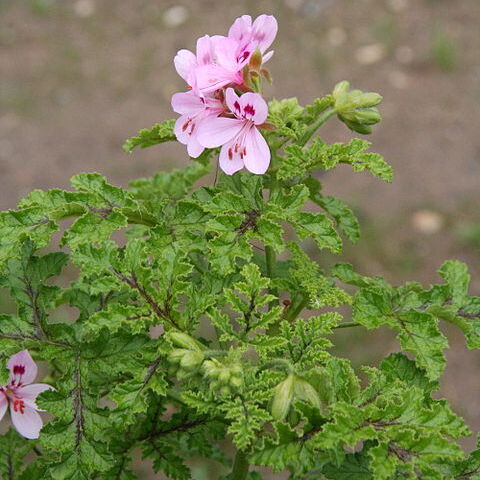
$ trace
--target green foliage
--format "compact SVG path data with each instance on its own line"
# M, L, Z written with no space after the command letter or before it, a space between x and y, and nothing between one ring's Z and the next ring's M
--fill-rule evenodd
M131 153L136 147L145 148L157 145L166 142L176 140L173 131L175 120L170 120L162 123L154 125L151 129L142 129L139 131L137 136L131 137L125 141L123 148L126 153Z
M330 144L315 136L317 129L335 113L350 127L365 134L377 118L378 95L349 90L343 83L334 92L303 108L295 98L270 102L266 134L272 153L272 167L262 176L240 171L231 177L220 173L213 185L204 178L212 169L215 150L207 150L190 166L132 181L127 189L112 185L100 174L79 174L72 178L72 190L34 191L19 203L18 209L0 213L0 286L16 304L16 313L0 312L0 362L26 347L48 374L42 381L56 387L39 395L37 405L51 415L38 440L25 441L12 429L0 437L0 476L26 480L31 478L132 480L139 477L133 459L137 452L150 461L154 471L176 480L196 478L195 463L207 459L221 478L258 480L263 475L247 469L251 465L271 467L274 472L289 471L292 479L373 480L419 479L445 480L480 477L480 451L465 456L457 442L470 431L438 393L448 343L439 323L451 323L463 331L469 348L480 348L480 298L469 295L469 275L465 264L448 260L439 270L442 282L426 289L416 282L394 287L380 277L364 277L346 263L327 269L316 260L320 250L340 254L344 238L354 243L359 237L359 222L347 204L323 191L316 173L348 163L356 171L366 170L386 181L392 181L391 167L362 140ZM378 364L355 371L349 360L333 355L337 328L388 328L395 332L401 348L413 357L395 353ZM172 121L142 131L125 143L125 151L173 140ZM8 384L8 370L1 368L0 385ZM236 461L230 458L231 444L237 452Z

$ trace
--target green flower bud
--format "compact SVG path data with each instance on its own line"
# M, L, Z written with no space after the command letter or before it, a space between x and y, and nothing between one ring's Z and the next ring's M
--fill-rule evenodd
M223 368L220 372L218 377L220 382L226 383L230 380L231 374L228 368Z
M338 82L335 86L332 94L336 101L341 101L346 95L350 86L349 82L347 81Z
M361 110L359 109L350 111L342 115L344 121L366 125L372 125L378 123L381 119L380 113L377 108L374 107L365 109Z
M308 382L302 379L297 377L294 383L294 396L296 399L304 401L311 404L319 409L321 408L321 402L318 394L314 387Z
M171 351L170 351L168 355L168 361L173 364L179 364L187 350L183 349L175 349Z
M221 364L217 361L217 360L214 359L210 360L206 360L203 364L203 368L205 375L211 378L217 379L219 377Z
M243 377L239 376L232 376L229 383L230 383L231 386L237 389L241 388L243 385Z
M363 93L359 98L356 103L357 103L358 108L364 108L373 107L379 104L383 99L383 98L380 94L372 92L366 92L368 93Z
M200 351L204 349L203 345L199 342L187 334L178 331L168 332L168 336L175 345L191 350Z
M336 85L332 94L334 101L334 107L340 120L344 122L349 128L359 133L366 134L371 133L370 125L378 123L381 119L380 113L376 107L383 99L379 94L371 92L365 93L359 90L353 90L349 91L350 84L344 81Z
M226 385L225 385L220 388L219 392L221 396L228 396L232 393L230 387Z
M204 359L204 355L202 352L192 351L186 351L182 358L180 362L181 367L186 370L192 370L200 366Z
M286 418L292 402L294 393L294 387L295 377L292 373L287 378L276 386L274 395L271 407L271 412L274 419L282 421Z
M234 364L231 368L232 375L237 376L243 376L243 369L242 365L238 364Z

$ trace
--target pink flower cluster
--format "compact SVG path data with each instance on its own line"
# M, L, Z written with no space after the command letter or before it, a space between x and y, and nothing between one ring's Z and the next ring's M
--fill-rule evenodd
M197 40L196 53L186 50L180 50L173 61L177 71L190 88L188 92L175 93L172 98L172 109L180 115L176 122L174 131L178 141L186 145L190 156L196 158L207 148L221 147L219 162L220 166L225 173L231 175L244 167L251 172L257 174L265 174L270 162L270 149L259 130L266 121L268 110L267 104L260 94L253 91L252 87L246 79L253 54L256 62L264 63L273 56L273 51L265 53L275 38L278 27L274 16L262 15L253 21L248 14L236 19L226 36L215 35L211 37L207 35Z
M43 425L42 419L38 413L39 410L35 403L37 396L46 390L54 388L46 384L31 384L35 379L37 375L37 367L35 363L27 350L23 350L10 358L7 365L10 372L9 383L5 386L0 386L0 421L9 407L11 420L13 425L22 436L28 439L35 439L39 437L39 433Z

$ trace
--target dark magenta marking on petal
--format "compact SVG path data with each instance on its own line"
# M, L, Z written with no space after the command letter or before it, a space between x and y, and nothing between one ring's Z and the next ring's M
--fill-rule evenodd
M252 116L256 115L255 114L255 109L251 104L247 104L244 108L244 109L245 114Z
M15 365L13 369L14 376L15 375L24 375L25 371L25 366L21 365Z

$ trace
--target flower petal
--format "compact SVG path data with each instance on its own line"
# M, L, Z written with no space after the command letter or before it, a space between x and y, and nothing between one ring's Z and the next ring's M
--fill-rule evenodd
M211 38L213 49L214 50L215 64L224 68L229 71L233 72L241 70L241 65L240 67L237 58L238 42L234 39L217 35Z
M190 157L195 158L196 158L204 151L204 147L199 143L195 135L192 135L189 140L187 146L187 151Z
M228 175L232 175L236 172L240 170L244 167L244 163L240 156L241 155L234 155L230 157L228 152L233 148L233 141L224 144L220 152L219 161L219 165L223 172Z
M191 51L183 49L178 51L174 59L174 64L177 72L188 84L190 76L197 63L195 55Z
M274 50L272 50L262 56L262 62L263 64L267 62L271 59L274 53Z
M228 37L232 38L240 42L247 41L249 40L252 24L252 17L249 15L243 15L237 18L234 22L230 28L228 33Z
M213 63L213 51L211 39L210 35L206 35L201 37L197 40L196 49L196 53L197 65L205 65Z
M242 83L242 76L241 72L235 70L231 70L219 65L210 64L200 66L195 69L195 75L194 82L196 91L206 94L222 88L230 83Z
M27 386L19 388L18 393L19 395L26 405L37 410L39 410L35 403L38 395L43 392L47 390L55 390L52 386L45 384L32 384Z
M258 48L263 54L268 47L272 44L277 34L278 29L278 25L277 21L273 15L267 15L263 14L256 18L252 26L252 40L258 42Z
M21 384L25 385L34 381L37 375L37 367L31 356L27 350L22 350L10 358L7 365L11 373L10 376L10 382L14 381L16 385Z
M240 102L244 116L245 118L253 120L255 124L259 125L265 122L268 114L268 108L267 104L260 94L248 92L243 94L240 98Z
M43 425L43 422L40 416L36 410L27 406L23 409L23 413L20 411L15 412L13 405L11 405L10 410L11 418L13 426L15 427L19 434L28 439L36 439L39 437L39 433Z
M2 420L3 416L4 416L8 406L8 401L3 391L0 391L0 421Z
M191 92L180 92L172 95L171 104L172 108L176 113L183 114L192 114L196 113L205 109L205 104L203 100Z
M174 132L178 141L183 144L187 145L190 138L190 135L188 127L189 115L181 115L176 121L174 127Z
M220 146L231 140L231 139L237 135L245 123L241 120L222 117L208 117L202 121L198 128L197 134L197 138L200 144L201 145L207 148L212 148Z
M271 154L267 142L258 130L254 127L246 134L245 143L246 152L243 159L246 169L255 174L264 174L269 167Z
M242 110L241 108L242 104L240 100L240 98L235 92L233 88L227 88L225 94L225 101L227 105L231 112L239 118L241 118L242 114Z

